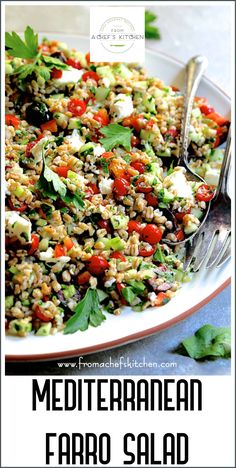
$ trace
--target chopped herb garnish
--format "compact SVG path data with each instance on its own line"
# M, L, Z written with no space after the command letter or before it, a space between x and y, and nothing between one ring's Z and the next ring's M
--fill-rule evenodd
M101 144L102 144L106 151L108 151L118 146L122 146L128 151L130 151L131 147L131 138L132 130L119 124L110 124L108 125L103 127L100 131L106 137L100 139Z
M78 330L83 331L87 330L90 324L95 327L100 325L106 318L101 310L100 302L106 298L104 296L102 299L100 293L96 290L89 288L86 293L86 294L76 307L74 311L74 315L67 321L64 331L64 334L69 334L77 332Z
M150 39L160 39L161 37L159 29L151 24L152 23L157 19L157 17L153 12L146 10L145 13L145 38Z

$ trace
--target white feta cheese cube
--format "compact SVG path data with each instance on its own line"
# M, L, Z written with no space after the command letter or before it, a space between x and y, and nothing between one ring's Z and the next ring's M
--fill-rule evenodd
M110 110L113 115L119 119L121 119L130 116L134 110L131 96L126 95L121 93L119 93L115 98L112 104L111 105Z

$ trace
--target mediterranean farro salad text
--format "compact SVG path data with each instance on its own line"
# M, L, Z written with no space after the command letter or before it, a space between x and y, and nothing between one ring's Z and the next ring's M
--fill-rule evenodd
M167 85L159 78L150 78L142 67L136 64L110 63L91 63L89 55L67 47L63 42L44 40L38 45L38 35L28 26L22 39L15 33L6 33L6 142L5 146L6 174L6 332L12 335L25 336L31 332L38 336L45 336L63 330L66 334L100 325L105 318L103 310L119 316L122 306L128 305L137 311L153 306L162 306L172 298L183 282L189 281L189 274L183 271L185 249L181 244L171 249L164 240L182 241L197 230L208 201L212 198L218 181L223 154L218 146L226 138L229 122L212 108L205 97L196 97L193 108L189 143L190 167L205 179L205 183L188 182L183 168L177 165L179 150L183 95L180 90L171 85Z

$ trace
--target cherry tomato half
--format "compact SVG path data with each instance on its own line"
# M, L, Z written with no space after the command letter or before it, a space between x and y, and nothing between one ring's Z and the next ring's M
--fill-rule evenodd
M40 319L42 321L47 322L51 321L53 317L48 316L45 310L41 306L37 305L34 310L36 317Z
M116 178L113 185L113 193L117 196L124 196L128 194L130 185L129 186L129 182L126 179L122 178Z
M54 257L58 258L59 257L66 256L66 248L60 244L58 244L55 246L54 253Z
M57 126L56 120L54 119L53 119L49 121L44 123L45 124L40 125L40 126L42 132L47 130L51 132L52 133L56 133L58 129Z
M127 260L126 259L121 253L116 251L117 252L113 252L110 256L110 258L113 258L119 260L123 262Z
M182 229L178 229L178 230L174 232L174 233L176 237L177 241L181 241L185 239L185 235L183 230Z
M131 162L130 166L134 168L136 170L141 174L143 174L145 171L146 165L144 163L140 162Z
M127 305L127 303L124 297L123 296L122 291L125 287L126 286L122 283L117 283L116 286L118 291L120 295L122 305Z
M185 215L190 213L190 209L189 209L186 211L181 212L177 212L175 213L175 217L178 221L182 221Z
M68 109L74 116L80 116L84 114L86 110L86 105L85 101L75 98L69 100Z
M141 235L143 240L151 244L151 245L154 244L159 243L162 237L162 231L159 227L154 224L147 224L142 231L142 233Z
M20 123L20 119L15 116L11 114L6 114L5 117L5 122L7 126L12 126L16 129L18 129Z
M108 232L106 233L110 233L112 232L111 227L109 223L109 221L101 219L101 221L100 219L97 223L100 229L104 229Z
M39 237L38 235L32 234L31 237L31 246L28 252L29 255L31 255L38 249L39 243Z
M148 193L152 192L152 187L146 185L145 178L143 177L141 177L135 181L134 184L136 187L136 192L141 193Z
M58 79L62 77L62 70L55 68L54 67L51 71L50 77L52 78L50 79Z
M93 119L100 123L101 123L102 126L105 126L109 124L109 118L108 113L106 109L101 109L96 113L94 114Z
M92 194L99 194L100 192L100 191L96 184L91 182L92 183L88 183L87 187L88 187L92 190Z
M139 255L143 257L148 257L154 254L155 250L155 249L153 246L151 249L141 248L139 250Z
M18 200L17 205L14 205L10 197L8 200L8 204L11 210L17 211L19 212L23 212L27 209L27 205L25 203L21 202L19 202Z
M84 273L79 274L77 278L77 282L79 285L83 285L89 282L90 278L91 278L91 274L87 271L82 272Z
M102 275L105 271L105 270L109 268L109 264L106 259L102 256L98 255L94 255L88 260L87 265L88 271L93 275L97 276Z
M205 115L212 113L216 112L215 111L215 110L212 106L205 104L203 105L201 105L200 108L201 112Z
M154 208L158 206L158 197L152 193L147 193L145 196L146 202L147 200L148 205L154 207Z
M131 138L131 145L132 147L136 147L140 145L141 141L140 138L134 135L132 135Z
M215 192L215 187L211 185L203 184L197 189L196 195L196 199L199 201L203 201L206 202L212 200L214 196Z
M217 125L221 126L226 125L230 124L229 123L228 119L227 119L223 116L222 115L215 112L214 112L207 114L206 117L211 120L212 120L217 123Z
M92 79L98 82L100 80L100 76L95 72L93 71L87 71L89 72L85 72L82 76L82 80L85 81L89 80L87 79Z
M79 70L83 68L82 67L80 63L77 59L73 58L69 58L66 62L66 64L74 68Z
M141 233L143 229L143 228L140 222L133 220L132 220L128 222L128 232L129 234L133 232L134 231L140 234L141 234Z

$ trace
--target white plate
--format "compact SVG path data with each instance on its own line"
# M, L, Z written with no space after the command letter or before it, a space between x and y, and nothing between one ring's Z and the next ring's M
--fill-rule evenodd
M154 333L159 330L166 328L181 320L200 308L209 301L225 287L229 284L231 271L230 263L228 262L220 268L210 271L204 271L196 275L191 282L183 286L174 299L164 306L157 308L151 308L140 313L134 312L126 308L119 317L107 314L107 320L98 328L90 328L84 332L80 332L70 335L64 335L60 333L54 336L44 337L29 336L26 338L6 337L5 355L8 360L37 360L61 358L94 352L113 347L136 340ZM162 79L168 84L173 84L183 89L183 64L170 57L158 52L147 50L145 64L150 76L156 76ZM222 90L205 77L199 87L198 95L207 97L210 104L214 106L216 110L229 118L230 114L230 99ZM54 35L45 34L48 38L57 39L67 43L69 47L73 47L84 52L89 51L89 40L84 37L53 34Z

